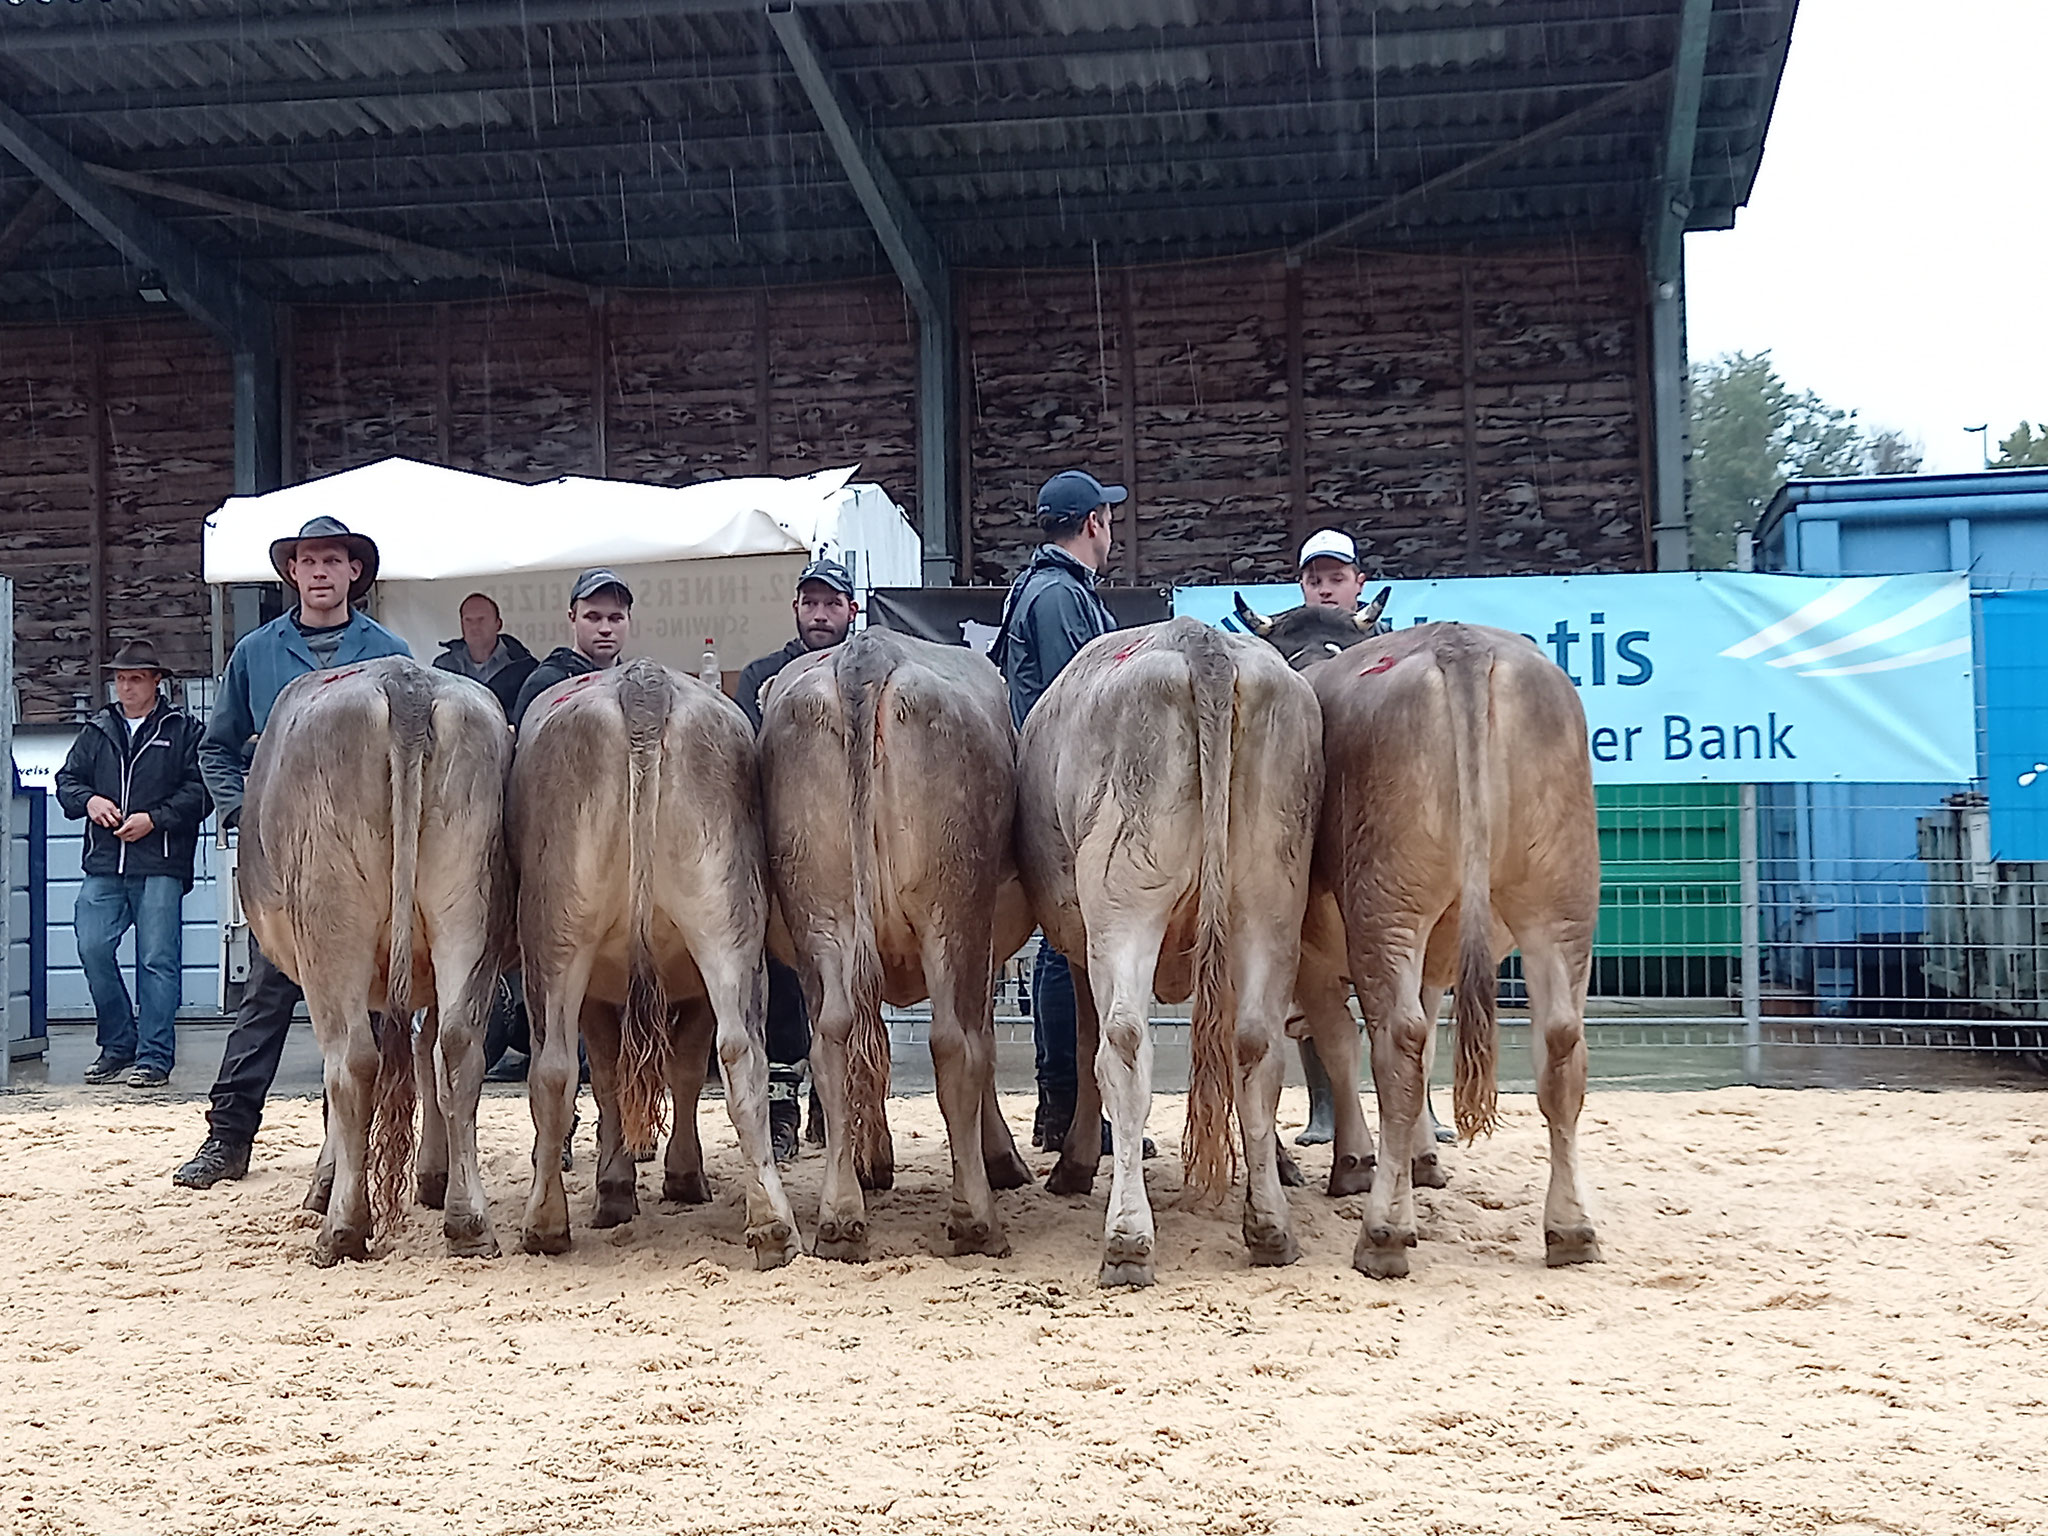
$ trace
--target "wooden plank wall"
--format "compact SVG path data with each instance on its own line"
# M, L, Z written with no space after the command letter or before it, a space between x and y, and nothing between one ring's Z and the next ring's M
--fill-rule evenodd
M200 579L198 526L232 486L232 385L228 360L197 327L175 319L8 329L0 339L0 572L16 580L16 679L25 721L68 721L81 694L95 704L105 696L99 666L126 639L149 638L174 670L204 676L210 667L209 600Z
M1006 582L1038 537L1029 516L1036 487L1057 469L1078 466L1133 487L1134 515L1123 518L1113 563L1119 579L1165 582L1289 580L1299 539L1313 528L1340 526L1355 536L1367 567L1385 578L1647 568L1647 472L1642 453L1639 259L1626 249L1473 256L1341 255L1290 272L1276 261L1213 263L1101 273L976 274L963 301L969 353L973 579Z
M1346 527L1374 572L1388 577L1647 567L1640 261L1624 249L1451 256L1343 255L1290 271L1270 260L1143 269L959 275L966 466L966 569L977 582L1007 582L1037 543L1031 512L1039 483L1075 465L1134 487L1111 575L1149 583L1288 579L1297 542L1311 527ZM743 473L795 474L854 461L916 516L915 328L900 289L885 281L767 292L617 293L596 306L562 298L294 311L287 476L311 479L396 453L524 480L588 473L668 485ZM127 637L147 634L182 668L207 666L206 596L198 581L200 522L232 488L231 381L226 357L195 325L172 316L132 322L0 330L0 571L15 576L24 715L31 720L67 720L98 659Z

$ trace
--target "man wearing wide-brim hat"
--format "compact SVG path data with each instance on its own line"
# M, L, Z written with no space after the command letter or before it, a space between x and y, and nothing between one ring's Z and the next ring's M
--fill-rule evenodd
M117 701L90 718L56 776L57 801L68 818L85 820L81 882L73 918L77 947L98 1018L98 1057L85 1071L85 1082L164 1087L175 1064L175 1017L182 990L181 900L192 886L197 835L210 803L198 767L199 725L167 699L160 685L168 674L151 641L124 643L102 670L113 675ZM115 951L131 926L136 934L137 988L132 1001Z
M236 825L242 806L246 776L255 743L281 690L292 680L307 673L410 652L406 642L355 608L375 580L379 559L376 543L324 515L270 545L271 563L298 599L295 608L242 638L230 658L199 752L200 767L224 827ZM262 954L251 938L250 972L211 1095L207 1136L196 1155L173 1173L175 1183L196 1189L243 1176L301 990Z

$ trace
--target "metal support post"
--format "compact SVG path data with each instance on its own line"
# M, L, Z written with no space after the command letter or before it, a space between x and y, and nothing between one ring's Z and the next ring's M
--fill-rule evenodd
M1762 1073L1762 1043L1760 908L1757 794L1754 784L1743 784L1739 790L1738 829L1740 880L1740 933L1741 1005L1744 1022L1744 1077L1752 1085L1760 1085Z

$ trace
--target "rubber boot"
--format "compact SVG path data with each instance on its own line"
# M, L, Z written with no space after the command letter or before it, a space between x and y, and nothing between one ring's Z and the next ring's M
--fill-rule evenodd
M1294 1139L1295 1145L1306 1146L1328 1144L1334 1140L1334 1092L1332 1083L1317 1053L1312 1039L1305 1036L1298 1041L1301 1062L1309 1094L1310 1110L1308 1123Z
M770 1064L768 1078L768 1112L771 1146L774 1159L779 1165L793 1162L797 1155L800 1136L802 1108L800 1097L802 1070L799 1066Z
M1072 1122L1076 1107L1074 1091L1047 1090L1041 1086L1039 1112L1035 1127L1034 1143L1043 1150L1057 1152L1063 1147Z

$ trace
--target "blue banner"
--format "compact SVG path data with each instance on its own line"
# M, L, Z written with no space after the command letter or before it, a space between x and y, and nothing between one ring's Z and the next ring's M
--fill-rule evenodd
M1985 594L1983 608L1988 793L1992 858L2004 861L2048 862L2048 591L2011 591Z
M1585 706L1596 783L1965 782L1976 775L1972 642L1967 577L1954 573L1842 578L1702 572L1561 577L1466 578L1395 583L1385 617L1398 627L1444 619L1478 623L1525 633L1572 678ZM1233 590L1264 614L1300 604L1297 586L1178 588L1173 610L1234 630Z

